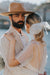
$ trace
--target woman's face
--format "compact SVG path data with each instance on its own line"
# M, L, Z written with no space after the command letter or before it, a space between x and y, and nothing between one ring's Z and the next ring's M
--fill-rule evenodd
M26 25L26 27L25 28L27 33L30 33L30 26L27 22Z

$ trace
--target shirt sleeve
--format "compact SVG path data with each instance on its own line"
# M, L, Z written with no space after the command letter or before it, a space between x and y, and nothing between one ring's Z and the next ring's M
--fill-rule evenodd
M23 49L23 51L18 54L20 55L16 56L16 58L20 63L22 63L28 59L33 55L33 44L31 43L29 43L27 47Z
M0 54L3 59L6 65L7 61L8 63L8 58L9 46L9 40L5 38L7 37L4 37L4 34L0 39Z

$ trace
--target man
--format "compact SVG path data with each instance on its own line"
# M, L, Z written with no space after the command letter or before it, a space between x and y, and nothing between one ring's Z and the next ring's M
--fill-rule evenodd
M21 28L23 28L24 25L24 21L25 21L25 14L27 14L27 13L32 13L32 12L28 12L28 11L26 11L23 6L23 4L20 4L20 3L12 3L10 4L10 12L6 12L1 14L1 15L4 15L4 16L9 16L9 18L11 22L13 24L10 26L10 29L8 30L8 32L6 32L7 35L13 33L13 35L16 41L16 45L15 45L15 53L17 56L18 54L25 46L27 44L28 40L27 36L22 32ZM19 75L21 74L21 75L26 75L27 74L27 75L30 75L32 73L32 75L33 75L33 72L31 70L29 70L20 66L20 68L17 65L19 65L20 63L17 59L14 60L13 64L11 64L12 61L8 62L8 58L9 58L9 51L10 51L10 43L8 39L6 39L6 37L4 35L1 37L1 39L0 39L0 51L5 63L5 69L4 69L4 73L3 73L4 75L16 75L17 73ZM12 56L10 55L10 58L12 58ZM15 67L16 66L16 67ZM17 68L16 68L17 67ZM14 71L14 72L13 72ZM25 73L25 74L24 74Z

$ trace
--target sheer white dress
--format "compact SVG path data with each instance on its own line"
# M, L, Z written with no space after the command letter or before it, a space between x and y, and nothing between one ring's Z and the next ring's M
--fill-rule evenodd
M44 73L47 60L47 53L46 44L44 43L42 43L35 41L32 40L28 46L26 47L24 51L19 54L20 55L16 57L23 67L25 64L27 68L33 71L33 75L38 75L39 73L42 74ZM27 61L28 63L23 62L27 59Z

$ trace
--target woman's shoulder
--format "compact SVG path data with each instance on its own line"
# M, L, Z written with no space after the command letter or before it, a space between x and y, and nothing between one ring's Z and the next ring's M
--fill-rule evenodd
M33 44L37 44L38 42L35 40L31 40L31 41Z
M35 40L31 40L30 43L37 46L39 45L39 47L41 43L45 48L46 46L46 42L44 40L42 43Z
M31 40L29 43L34 46L38 44L37 43L35 40Z

